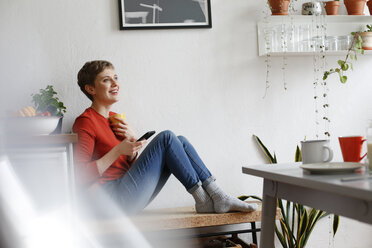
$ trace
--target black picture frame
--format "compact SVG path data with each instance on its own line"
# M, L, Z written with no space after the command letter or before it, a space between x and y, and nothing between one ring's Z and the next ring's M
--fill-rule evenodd
M118 0L119 6L120 30L147 29L160 29L193 28L212 28L211 7L210 0Z

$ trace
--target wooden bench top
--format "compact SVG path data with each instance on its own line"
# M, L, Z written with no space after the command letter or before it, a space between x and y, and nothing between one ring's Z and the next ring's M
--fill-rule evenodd
M192 228L207 227L254 222L260 222L262 212L261 207L261 203L257 202L259 207L256 211L248 213L242 212L233 212L221 214L213 213L196 213L195 208L193 207L184 207L168 208L148 210L143 211L141 214L130 218L133 223L142 230L172 230ZM95 230L99 229L105 232L114 232L114 228L120 227L120 219L112 219L110 220L101 220L93 224L96 226ZM278 207L275 218L280 219L280 210ZM125 220L124 223L129 221Z

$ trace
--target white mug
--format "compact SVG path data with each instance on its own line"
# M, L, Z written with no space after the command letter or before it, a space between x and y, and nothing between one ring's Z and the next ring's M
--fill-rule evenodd
M330 162L333 158L333 152L331 148L329 146L329 140L309 140L307 141L301 141L301 147L302 163L304 164L315 163L319 163Z

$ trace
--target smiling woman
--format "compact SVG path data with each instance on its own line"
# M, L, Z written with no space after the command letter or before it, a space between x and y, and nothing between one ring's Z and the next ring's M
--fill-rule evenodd
M249 204L226 194L218 187L211 173L202 161L193 147L185 137L176 135L170 131L162 131L153 139L139 157L139 152L145 144L146 140L138 141L135 133L124 119L116 118L117 122L110 122L109 117L117 114L110 111L111 105L119 100L119 88L118 77L112 64L106 61L93 61L86 63L78 73L78 83L81 89L88 98L92 100L92 105L76 119L73 128L74 132L78 134L78 142L75 146L75 163L79 181L84 185L89 186L96 183L115 201L124 212L131 214L139 212L144 208L155 198L172 173L179 180L195 200L196 212L215 212L222 213L230 211L244 211L248 212L256 210L257 204ZM105 208L107 212L111 212Z

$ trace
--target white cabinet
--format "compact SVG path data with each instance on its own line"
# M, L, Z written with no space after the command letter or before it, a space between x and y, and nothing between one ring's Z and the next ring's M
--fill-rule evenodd
M259 56L263 56L268 53L273 56L281 56L285 54L288 56L308 55L312 55L317 52L324 50L327 55L334 55L345 54L345 52L350 45L352 39L351 32L366 30L366 24L372 24L372 16L350 16L346 15L340 16L316 16L290 15L288 16L270 16L257 23L258 39L258 46Z
M0 137L4 143L4 154L7 158L14 173L14 178L10 178L17 182L25 190L36 210L41 210L52 209L65 204L70 200L71 193L74 188L73 146L77 141L77 134L61 134L59 135L47 135L20 137L13 136L11 137Z

